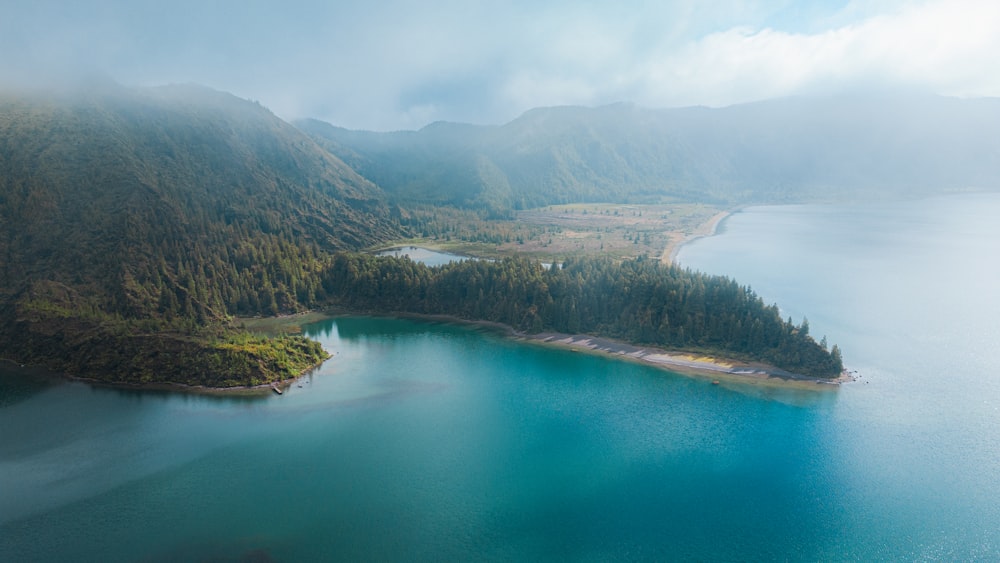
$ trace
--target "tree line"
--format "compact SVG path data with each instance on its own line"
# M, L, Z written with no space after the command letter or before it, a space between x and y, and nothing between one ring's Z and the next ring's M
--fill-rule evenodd
M549 268L527 258L511 257L497 261L467 260L431 268L403 257L384 257L342 252L333 257L332 265L322 273L322 285L331 302L351 310L387 313L445 314L464 319L499 322L529 333L548 331L593 334L675 349L697 350L762 361L793 372L818 377L834 377L844 369L839 348L826 349L809 335L807 320L798 326L782 319L776 305L767 305L751 289L725 277L710 275L642 258L620 261L604 258L575 258Z

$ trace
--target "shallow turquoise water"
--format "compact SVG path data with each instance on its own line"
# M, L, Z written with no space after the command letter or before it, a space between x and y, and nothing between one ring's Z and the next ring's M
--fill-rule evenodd
M0 389L0 552L5 560L280 560L800 560L937 560L1000 559L1000 383L992 372L1000 362L998 268L1000 196L975 194L891 205L751 208L728 219L721 234L685 247L678 258L685 265L736 277L798 320L806 313L813 333L842 345L849 368L860 370L861 381L828 393L718 386L629 363L527 345L449 325L371 318L341 318L308 328L335 357L284 395L245 399L124 391L7 376Z

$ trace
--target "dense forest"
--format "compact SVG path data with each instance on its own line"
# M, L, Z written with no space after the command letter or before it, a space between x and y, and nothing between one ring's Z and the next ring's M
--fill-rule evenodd
M257 104L194 85L135 90L103 82L80 93L31 95L6 93L0 99L0 357L43 365L78 376L128 382L167 381L215 386L264 383L291 377L324 357L318 345L295 337L260 340L227 328L231 315L278 314L316 305L320 299L317 274L333 250L358 249L399 234L398 218L381 191L299 132Z
M317 141L255 103L193 85L131 90L109 82L66 94L0 93L0 358L41 365L74 375L119 383L167 382L220 387L256 385L287 379L326 357L318 344L293 336L265 339L242 332L234 316L272 315L336 306L353 310L437 314L505 323L519 330L590 333L672 348L703 350L773 363L791 371L825 377L839 372L839 350L827 351L808 337L807 325L795 327L734 282L646 261L568 260L560 267L546 268L528 260L472 261L434 269L403 260L380 259L359 252L386 241L414 236L457 236L498 244L526 234L491 220L511 216L512 207L499 199L476 210L443 209L442 191L466 189L443 176L428 186L422 202L386 191L329 151L325 141ZM467 233L456 227L470 213L483 228Z
M642 258L622 261L601 258L581 258L546 267L535 261L515 257L495 261L467 260L433 268L402 258L340 253L323 276L323 286L334 302L349 309L386 313L446 314L464 319L496 321L526 332L554 331L572 334L585 333L675 349L693 350L763 361L793 372L816 377L836 377L843 369L841 354L836 345L829 351L809 336L807 320L798 326L782 320L776 305L768 306L751 290L725 277L712 276Z
M0 353L18 362L45 366L59 372L108 383L129 384L167 383L218 388L251 387L282 381L297 375L327 359L328 355L318 343L295 335L270 338L234 330L219 322L204 321L201 325L172 323L156 317L128 318L80 302L80 297L64 286L48 283L39 283L17 302L0 304L0 314L5 321L0 327Z
M0 229L0 283L3 288L17 288L34 279L48 279L73 287L84 295L101 300L100 306L133 317L159 311L206 319L239 312L278 313L309 289L296 286L296 268L308 268L322 252L357 249L399 234L397 223L382 191L257 104L195 86L134 91L107 84L108 92L86 98L0 98Z

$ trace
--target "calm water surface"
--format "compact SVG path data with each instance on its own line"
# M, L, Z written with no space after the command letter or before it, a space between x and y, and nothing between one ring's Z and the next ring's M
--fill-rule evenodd
M379 256L392 256L397 257L406 256L417 262L420 262L429 266L437 266L449 264L448 263L469 259L465 257L414 246L401 247L385 250L378 253Z
M249 399L122 391L20 377L17 367L5 366L0 392L0 559L15 561L432 559L437 560L997 560L1000 554L1000 394L998 334L1000 261L1000 195L957 196L890 205L762 207L729 217L720 235L686 246L678 258L685 265L737 278L797 320L807 314L813 334L839 344L861 381L827 393L717 386L638 365L509 342L488 334L452 326L362 317L330 320L307 328L335 357L284 395Z

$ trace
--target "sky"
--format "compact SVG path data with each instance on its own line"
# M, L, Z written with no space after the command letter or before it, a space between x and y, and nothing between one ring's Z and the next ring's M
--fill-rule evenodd
M533 107L563 105L595 106L625 101L652 108L698 105L717 107L783 96L902 89L965 97L1000 96L1000 3L993 0L885 0L825 1L765 0L553 1L401 0L169 0L5 0L0 7L0 85L51 84L70 76L100 73L130 87L194 82L259 102L284 119L312 117L351 129L386 130L415 129L438 120L501 125Z

